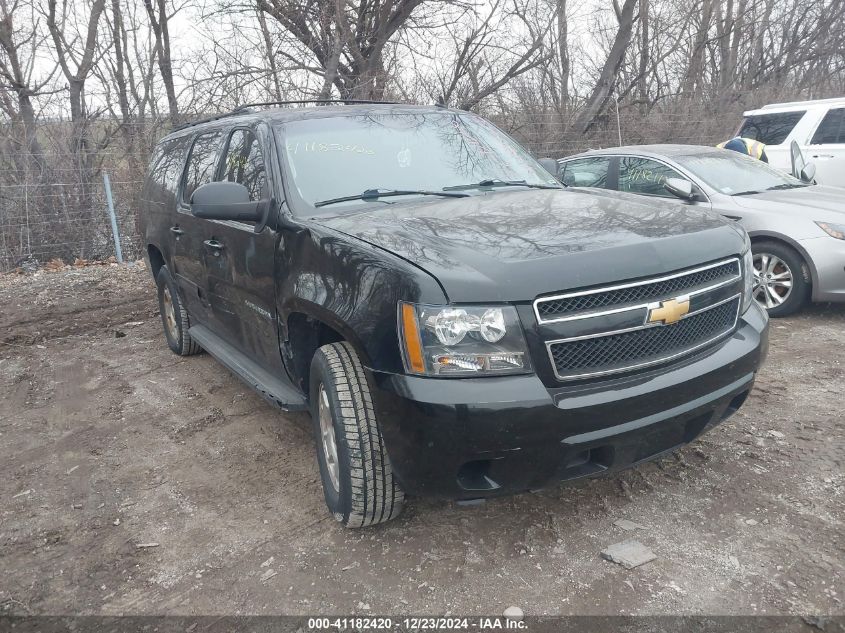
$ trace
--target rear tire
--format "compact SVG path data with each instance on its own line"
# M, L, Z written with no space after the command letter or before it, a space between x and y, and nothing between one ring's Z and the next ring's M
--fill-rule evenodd
M358 355L349 343L341 342L326 345L318 349L312 361L310 375L310 391L311 413L317 447L319 467L327 506L336 519L346 527L357 528L385 522L398 516L403 506L404 494L394 478L391 466L377 422L369 387Z
M161 266L156 278L159 305L165 337L169 347L175 353L182 356L188 356L200 353L202 349L192 338L189 333L190 321L187 311L182 304L175 284L166 266Z
M760 241L752 244L752 251L755 275L753 294L755 301L766 310L771 317L782 317L790 315L798 311L809 301L811 290L811 281L808 267L798 252L784 244L774 241Z

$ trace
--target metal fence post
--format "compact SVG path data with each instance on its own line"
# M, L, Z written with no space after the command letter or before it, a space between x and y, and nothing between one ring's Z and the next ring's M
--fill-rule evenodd
M110 217L113 236L115 247L115 251L117 262L123 264L123 258L117 221L114 208L109 176L107 172L103 173L104 186L106 195L108 212Z

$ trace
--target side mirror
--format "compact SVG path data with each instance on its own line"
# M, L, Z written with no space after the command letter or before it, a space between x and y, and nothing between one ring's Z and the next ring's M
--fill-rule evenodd
M667 178L664 183L664 187L668 192L681 199L687 201L694 201L697 196L693 189L693 184L687 180L679 178Z
M552 174L556 179L558 175L558 165L557 161L551 158L541 158L537 160L543 168L544 167L550 174Z
M261 222L264 217L269 200L251 201L247 188L243 185L235 182L224 181L208 183L197 188L191 196L191 211L194 216L205 219L222 220L229 220L245 222Z
M800 178L802 182L809 183L813 183L816 170L815 164L811 162L806 164L805 164L800 173Z

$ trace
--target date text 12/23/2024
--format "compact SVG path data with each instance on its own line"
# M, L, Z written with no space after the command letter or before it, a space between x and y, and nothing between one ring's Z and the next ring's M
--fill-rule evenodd
M415 631L428 630L435 631L458 630L527 630L527 623L520 618L510 617L477 617L473 618L459 617L409 617L396 619L388 617L358 617L320 617L308 619L308 629L313 631L328 630L355 630L359 631L368 630L388 630Z

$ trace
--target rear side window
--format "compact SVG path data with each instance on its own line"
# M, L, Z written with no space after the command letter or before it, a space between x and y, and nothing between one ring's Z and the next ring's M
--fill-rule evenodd
M813 136L811 142L812 145L845 143L845 108L836 108L828 111Z
M608 175L610 159L603 157L587 158L569 161L562 166L560 176L562 182L568 186L587 187L608 188Z
M164 142L158 145L151 160L147 188L147 196L152 199L157 199L161 196L175 196L188 143L186 136Z
M249 192L251 200L256 201L265 197L266 181L266 173L263 155L259 140L251 130L243 129L236 129L231 134L227 149L222 180L240 183L246 187Z
M622 157L620 161L618 183L618 189L624 192L665 197L674 197L663 187L667 178L683 178L679 173L660 162L645 158L637 157Z
M806 111L797 111L750 116L746 118L738 135L742 137L756 140L768 145L778 145L784 142L789 134L803 117Z
M187 162L182 198L184 202L189 202L194 191L200 186L213 181L222 135L219 131L202 134L196 137Z

